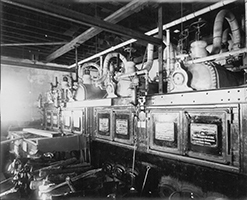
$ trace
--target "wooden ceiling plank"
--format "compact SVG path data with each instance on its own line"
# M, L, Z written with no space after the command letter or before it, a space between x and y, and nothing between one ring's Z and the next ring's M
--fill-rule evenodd
M66 53L72 49L73 49L76 44L82 44L93 37L102 32L102 29L92 27L81 34L72 40L68 43L58 49L52 53L48 56L47 55L46 61L49 62L61 56ZM115 24L141 9L147 2L146 0L144 1L134 0L129 3L115 12L104 19L104 21L110 22Z

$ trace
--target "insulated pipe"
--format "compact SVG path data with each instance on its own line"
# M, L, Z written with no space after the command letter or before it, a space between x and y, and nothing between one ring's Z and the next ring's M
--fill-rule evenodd
M150 71L151 67L152 69L153 61L154 47L154 45L149 43L147 46L147 60L144 67L142 68L145 69L148 71Z
M221 49L222 39L222 31L224 19L226 19L228 22L230 26L233 37L233 50L235 50L239 49L240 45L240 41L241 37L240 34L240 30L236 19L234 15L228 10L221 10L217 15L214 23L213 42L213 47L211 53L211 54L215 54L219 53Z
M224 6L232 3L237 1L239 0L223 0L214 4L202 9L190 14L178 19L164 25L163 26L163 30L167 29L176 25L180 24L184 22L192 19L209 12L215 10ZM135 39L132 39L128 40L115 46L110 47L110 48L103 51L80 61L79 64L81 64L89 61L100 56L113 51L120 48L135 42L138 41ZM156 28L154 29L149 31L144 34L151 36L149 35L152 35L157 34L158 30L158 28ZM75 64L71 64L73 65L69 66L70 68L75 67Z
M85 63L78 68L78 77L82 79L84 74L84 70L85 68L90 66L94 67L98 70L99 76L99 78L98 79L94 79L94 81L99 81L97 80L101 77L101 73L100 66L98 64L91 62L87 63Z
M170 39L170 30L168 29L166 30L167 42L167 53L166 62L167 60L166 65L167 63L166 68L166 78L169 77L170 71L170 46L171 48Z
M225 57L237 55L246 53L247 51L247 47L243 48L241 48L241 49L228 52L224 52L219 54L211 55L206 57L200 58L194 60L190 60L186 62L186 66L188 66L194 64L203 62L212 61L216 59L224 59Z
M222 36L221 51L221 52L225 52L229 50L228 47L229 47L228 40L229 32L230 32L229 28L228 28L224 30ZM232 35L231 37L232 41L233 41Z
M224 30L222 36L222 44L226 43L228 41L228 37L229 33L230 30L228 28Z
M159 79L158 88L159 94L162 94L164 92L163 75L163 55L164 49L162 44L161 43L158 47L158 67ZM158 9L158 35L159 39L162 39L163 37L163 31L162 27L163 23L163 7L161 4Z
M113 52L108 54L107 54L104 60L103 67L103 76L107 74L109 62L111 58L116 57L120 56L119 57L120 59L123 63L125 68L126 62L127 64L127 60L122 54L114 52Z
M163 36L163 42L167 47L164 49L163 54L163 59L168 59L168 55L169 56L169 60L173 58L175 58L175 51L173 45L170 44L170 40L169 38L170 36L167 37ZM153 62L154 49L154 45L149 43L147 46L147 62L146 62L144 67L142 68L148 71L152 68ZM156 34L154 37L158 37ZM169 43L168 41L169 39Z

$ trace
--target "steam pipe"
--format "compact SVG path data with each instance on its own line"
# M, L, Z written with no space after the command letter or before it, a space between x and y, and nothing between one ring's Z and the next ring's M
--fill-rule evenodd
M76 46L75 48L75 53L76 67L75 71L76 75L76 79L75 82L78 82L79 78L78 80L79 77L78 72L79 67L78 62L78 51Z
M225 52L228 51L228 46L229 46L228 42L228 38L229 32L230 31L228 27L227 29L224 30L222 36L221 48L221 52ZM233 40L232 36L231 39Z
M145 69L148 71L150 71L151 67L152 69L153 61L154 47L154 45L149 43L147 46L147 60L144 67L142 68Z
M170 30L168 29L166 30L167 42L167 49L168 47L166 61L167 61L166 64L166 78L169 76L170 72L170 45L171 47L170 40Z
M173 26L177 25L194 18L209 12L215 10L224 6L232 3L237 1L239 0L222 0L212 5L195 12L178 19L164 25L163 26L163 30L168 29ZM110 48L103 51L87 58L78 62L81 64L89 61L95 58L101 57L100 56L108 53L125 46L135 42L138 41L135 39L132 39L128 40L115 46L110 47ZM157 33L158 32L158 28L153 29L145 33L147 35L153 35ZM75 63L68 67L70 68L75 67Z
M84 71L84 68L91 66L95 67L98 71L99 73L99 77L101 77L101 72L100 67L97 63L91 62L87 62L89 63L85 63L78 68L78 77L82 79L84 74L83 69ZM98 79L94 80L97 81L98 81Z
M225 52L220 54L217 54L201 58L196 59L194 60L190 60L185 63L187 65L185 66L190 65L203 62L210 61L217 59L221 59L222 57L222 59L226 57L231 56L242 54L247 52L247 47L237 50L234 50L229 52Z
M161 93L162 95L164 86L163 81L163 49L164 49L162 44L158 46L158 64L159 68L158 66L159 78L159 85L158 89L160 95ZM159 39L162 39L163 37L163 31L162 27L163 23L163 6L161 6L163 5L159 6L158 11L158 35Z
M166 46L166 47L163 52L163 57L164 59L168 59L168 55L169 55L169 59L174 58L175 58L175 52L174 48L170 43L170 36L168 36L168 38L164 36L163 37L163 42ZM144 67L142 68L145 69L148 71L152 68L154 55L154 45L149 43L147 46L147 60ZM156 37L158 37L158 35L153 36ZM169 39L169 43L168 41Z
M224 19L226 19L228 22L230 26L232 34L233 34L233 50L235 50L239 49L240 45L240 39L241 39L239 26L235 17L229 10L221 10L217 15L214 23L213 42L213 47L211 53L211 54L215 54L219 53L221 49L222 39L222 31Z
M227 42L228 41L229 29L228 28L224 30L222 36L222 42L223 44Z
M103 56L100 56L100 67L102 73L103 67Z
M116 57L120 56L119 57L122 61L124 65L125 67L125 65L127 61L127 60L122 54L114 52L107 54L104 60L103 67L103 76L107 74L109 62L111 58Z

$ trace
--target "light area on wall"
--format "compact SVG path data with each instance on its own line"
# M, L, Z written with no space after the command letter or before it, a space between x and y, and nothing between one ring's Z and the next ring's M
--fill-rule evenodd
M1 83L1 120L2 122L13 121L21 121L26 120L22 118L27 116L24 115L26 111L25 105L24 107L22 103L27 101L28 88L27 90L25 83L26 82L20 81L20 79L15 77L11 77L11 73L3 74L3 70L2 72Z
M50 71L48 70L32 69L21 67L16 67L2 65L1 68L1 123L13 122L19 124L41 120L43 118L41 110L38 108L37 103L39 96L42 95L43 96L46 92L50 90L50 83L54 81L57 76L59 81L64 73L65 72Z

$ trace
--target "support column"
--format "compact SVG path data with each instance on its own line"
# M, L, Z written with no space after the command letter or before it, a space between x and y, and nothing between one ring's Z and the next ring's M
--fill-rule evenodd
M245 26L245 47L247 47L247 0L245 0L245 24L244 22ZM245 71L244 79L244 83L247 84L247 55L245 54L244 53L243 63L243 67Z
M159 93L162 94L163 92L163 42L162 43L162 44L158 46L158 56L159 70L158 68L159 72ZM158 38L162 40L163 41L163 9L162 5L160 5L160 7L158 9Z
M247 47L247 0L245 0L245 47Z

